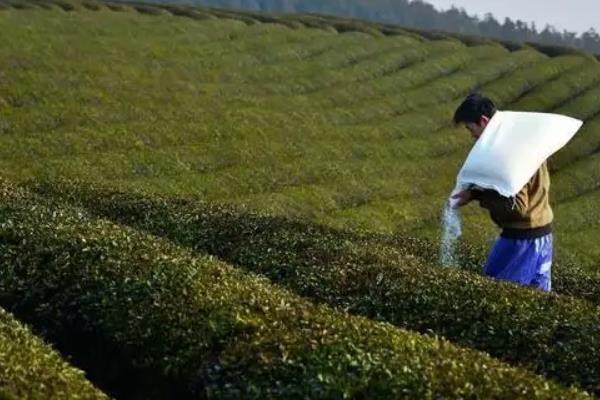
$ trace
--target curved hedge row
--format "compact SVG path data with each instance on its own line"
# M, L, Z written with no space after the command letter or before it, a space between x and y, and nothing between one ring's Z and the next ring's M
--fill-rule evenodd
M323 62L332 62L326 58L319 58L316 65L321 64L318 68L314 68L312 74L302 74L296 78L293 74L284 84L277 85L278 89L271 87L270 91L286 93L285 88L295 95L300 95L319 92L337 85L349 84L364 81L401 68L415 60L421 59L427 55L427 47L421 43L407 37L395 37L370 41L367 48L357 47L356 52L363 52L363 56L354 59L350 58L350 62L332 67L322 66ZM342 51L335 54L335 58L342 59L349 57ZM258 80L265 80L269 75L264 75L262 70L258 70L257 73L264 76ZM248 81L253 82L252 77ZM365 53L365 49L370 52ZM265 74L270 71L264 71Z
M334 111L346 117L341 121L334 122L351 125L380 121L391 115L398 115L412 111L425 109L426 105L451 101L470 92L475 88L495 80L519 67L523 67L536 60L525 56L523 61L519 60L522 53L509 53L493 46L469 48L469 58L462 64L448 70L444 75L434 77L425 85L403 88L400 84L395 94L382 95L363 103L346 105ZM441 69L442 65L437 65L436 69ZM468 62L476 64L471 67ZM352 87L347 90L352 92ZM329 118L333 118L329 115L325 114Z
M552 156L550 167L553 172L566 167L570 164L594 153L600 146L599 126L600 122L600 105L597 100L600 93L600 85L596 84L558 108L554 110L554 112L571 116L585 121L584 126L568 144L556 154Z
M555 112L567 115L587 121L589 121L596 117L600 112L600 104L596 101L600 93L600 84L596 82L596 84L583 90L563 104L553 110Z
M597 245L598 229L600 219L597 212L598 202L600 198L600 191L596 187L570 200L565 201L559 204L555 209L556 213L561 215L561 219L556 223L556 228L560 235L557 235L558 243L562 248L562 252L566 252L575 261L588 267L590 277L597 277L599 274L597 267L600 260L600 250ZM600 286L598 282L596 286Z
M83 373L69 365L52 349L47 346L38 338L33 335L28 329L18 322L9 314L0 308L0 399L27 399L36 400L59 399L107 399L108 397L90 384L85 378Z
M325 93L320 93L319 97L311 95L311 104L318 108L338 106L345 104L354 104L391 91L397 91L426 83L431 80L447 74L465 64L471 59L469 49L462 44L450 41L437 41L422 45L426 52L422 55L422 59L418 59L398 70L368 81L356 83L349 87L342 87L332 88Z
M205 192L209 192L213 197L223 192L222 188L236 188L235 193L227 191L226 195L233 194L238 195L256 193L263 191L274 190L286 185L286 182L310 182L306 167L298 169L298 163L287 163L278 158L276 172L269 166L269 173L261 176L259 168L249 168L245 167L220 171L199 176L191 170L184 170L178 165L177 177L183 185L201 188ZM447 112L435 112L433 116L405 114L401 121L396 121L396 129L402 131L411 131L414 136L416 132L414 126L422 128L432 126L432 129L439 128L440 124L448 123ZM78 174L70 171L79 171L81 163L75 158L71 160L59 160L59 170L69 172L73 177ZM144 179L150 177L154 179L156 173L145 174L133 173L130 168L118 174L122 179L127 180L129 175L143 175ZM161 160L157 159L149 163L141 163L147 165L147 170L163 170L162 166L156 164ZM94 166L100 166L107 163L113 167L119 164L112 164L111 158L101 155L105 158L104 162L93 163ZM571 66L571 60L563 60L557 59L551 61L563 67L559 61L570 61L563 64ZM540 73L534 78L538 84L544 78L544 74ZM232 176L235 180L242 179L243 184L230 184ZM164 187L164 179L160 178L155 184L160 187ZM313 158L303 157L303 163L307 165L309 160L314 163ZM114 173L105 174L100 171L99 175L114 177L118 175ZM177 186L179 182L169 182L170 186ZM421 122L423 118L431 118L431 121ZM53 167L49 170L56 170L56 163L51 163ZM130 165L136 161L128 161L124 164ZM251 184L251 188L245 189L246 184ZM444 93L450 92L446 90L435 92ZM151 160L151 156L143 155L142 156ZM309 170L314 170L316 165L312 165ZM145 184L153 184L153 182L144 181ZM45 169L43 162L42 166L37 169ZM290 170L294 171L293 176L289 174ZM450 107L443 106L444 111ZM489 80L495 76L484 78ZM88 172L92 172L91 168L87 168ZM316 157L323 159L323 155ZM552 70L553 75L557 70ZM190 185L193 181L196 185ZM167 157L173 158L171 154ZM272 132L280 132L276 130Z
M303 295L355 313L390 322L405 328L442 335L457 343L486 351L495 356L568 384L576 383L593 392L600 393L600 310L589 303L567 297L546 294L500 282L495 282L460 270L436 269L422 264L414 255L414 242L397 240L393 246L319 227L280 219L241 214L232 210L208 206L184 199L152 198L123 193L105 192L74 186L41 187L37 190L45 196L58 196L86 206L96 214L149 231L200 251L210 253L255 272L263 274Z
M493 98L500 107L505 107L525 96L532 90L541 84L558 77L579 67L587 61L585 57L573 56L565 56L538 63L528 68L519 68L512 74L504 76L482 85L479 90ZM414 135L424 133L428 135L440 128L449 125L450 117L456 108L456 104L452 102L447 102L433 105L427 114L420 112L411 112L387 119L383 119L375 123L371 123L367 126L391 129L397 132L405 132ZM461 100L457 97L456 102Z
M102 1L32 0L1 0L0 9L11 7L18 9L26 9L36 7L48 9L55 5L65 11L72 11L84 8L93 11L99 11L105 7L112 11L120 12L132 9L142 14L153 15L160 15L168 13L178 17L185 17L201 21L214 18L222 18L239 20L247 25L254 25L260 23L280 24L291 29L298 29L307 27L342 33L347 32L361 32L375 37L392 36L409 36L421 41L428 40L452 40L461 42L468 46L473 46L491 44L498 44L510 51L520 50L524 48L530 48L552 57L568 55L580 55L593 59L593 55L581 50L562 46L548 45L532 42L520 43L459 33L430 30L365 21L357 19L330 15L320 15L315 13L299 14L272 14L207 7L169 4L161 4L141 2Z
M284 96L320 93L324 89L336 85L371 79L388 71L398 69L413 59L425 57L429 49L435 49L441 46L423 44L408 37L399 36L379 39L355 32L337 35L330 35L333 40L330 46L326 46L305 60L302 59L265 65L261 68L249 69L240 74L240 68L251 67L249 63L241 64L244 59L263 59L263 53L260 48L248 54L231 54L228 58L211 60L216 70L210 74L221 79L218 83L228 82L229 88L236 93L243 91L245 95L260 96L282 95ZM295 32L301 37L304 32ZM315 46L307 46L307 50Z
M593 158L596 153L600 150L600 115L590 120L585 122L582 128L568 144L551 158L550 166L552 172L568 170L571 165L576 165L580 162L585 163L587 158Z
M99 348L92 363L97 370L110 361L111 371L96 371L95 378L105 384L118 398L367 398L409 397L414 398L587 398L585 394L572 389L567 390L524 371L509 367L480 353L456 347L442 340L403 331L392 326L334 312L326 307L313 305L269 284L265 280L245 274L210 257L196 258L188 251L169 242L101 220L92 219L76 209L45 205L42 200L3 182L0 191L1 240L0 265L6 273L0 276L0 288L11 297L2 299L17 314L33 323L78 356L82 353L73 348L79 345L87 351Z
M597 146L587 149L592 153L586 157L571 163L553 175L553 184L556 189L554 197L559 202L571 200L590 191L598 188L598 181L600 178L600 170L598 167L600 164L600 155L597 150L600 146L596 145ZM595 124L589 126L595 126Z
M322 37L314 38L312 42L295 47L286 46L280 49L283 55L275 58L276 53L269 57L268 52L254 53L255 58L269 62L263 64L260 69L251 69L240 75L239 70L235 71L235 55L230 55L232 68L224 78L228 81L243 78L244 83L248 82L270 92L278 93L277 90L283 90L282 82L302 76L313 74L320 68L337 68L342 67L356 59L366 57L379 49L372 47L365 49L368 44L374 44L372 39L365 35L356 33L350 33L342 35L324 33ZM283 58L286 53L289 60Z
M331 49L331 39L340 39L339 35L335 35L312 29L290 30L277 25L261 25L244 28L241 32L232 34L228 42L220 43L213 43L212 47L216 54L210 57L207 53L203 61L207 66L207 74L202 76L203 80L242 84L251 81L255 86L261 82L252 81L244 74L240 76L240 70L263 70L277 73L281 68L286 72L290 71L290 66L304 66L305 57L312 61L317 54L321 56L327 49ZM204 55L205 49L198 46L193 49ZM301 73L303 69L299 68L295 73Z
M534 89L541 83L562 75L584 65L588 61L585 57L568 55L555 58L544 63L540 63L533 68L529 68L520 70L505 79L494 82L481 88L482 92L494 99L499 106L505 108L509 103L513 103Z
M530 92L527 96L510 105L515 109L527 111L548 110L555 108L557 104L564 104L575 98L600 81L600 64L596 60L584 62L584 64L564 75Z

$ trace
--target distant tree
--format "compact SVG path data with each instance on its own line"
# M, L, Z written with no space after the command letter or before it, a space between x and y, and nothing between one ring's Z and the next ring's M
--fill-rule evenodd
M551 44L556 43L556 42L561 40L561 33L560 33L551 25L546 25L543 31L540 32L538 36L538 40L543 43Z
M501 28L501 37L507 40L516 41L522 40L519 37L519 32L517 28L517 26L511 19L507 17L504 22Z
M600 51L600 37L594 28L590 28L589 30L583 33L581 38L584 48L588 49L593 49L592 51L599 53Z
M486 13L483 21L479 24L481 32L484 35L494 37L498 37L502 35L502 28L498 21L494 17L491 13Z
M563 30L562 34L561 34L563 42L568 46L577 47L581 47L579 43L579 39L580 40L574 32L570 32L566 30Z

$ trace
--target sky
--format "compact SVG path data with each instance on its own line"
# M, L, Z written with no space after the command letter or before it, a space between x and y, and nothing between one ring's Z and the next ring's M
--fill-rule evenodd
M549 24L560 30L566 29L573 32L581 33L592 27L600 32L600 0L424 0L441 10L445 10L454 5L459 8L464 8L469 15L477 15L482 16L489 11L502 23L505 17L509 17L513 20L520 19L527 22L534 21L539 31Z

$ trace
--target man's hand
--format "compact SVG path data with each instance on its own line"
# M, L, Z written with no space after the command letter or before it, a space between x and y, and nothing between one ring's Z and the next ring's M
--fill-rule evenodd
M455 201L455 207L461 207L466 205L472 201L473 200L472 191L470 190L464 190L450 197Z

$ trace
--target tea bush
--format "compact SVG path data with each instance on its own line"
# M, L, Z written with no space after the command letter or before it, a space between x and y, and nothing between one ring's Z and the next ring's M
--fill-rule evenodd
M566 74L541 86L530 92L526 99L524 98L512 104L515 109L526 111L549 110L556 106L557 101L564 103L576 98L583 93L589 88L595 86L600 80L600 64L595 60L588 62Z
M25 320L29 320L77 356L95 349L94 366L100 368L110 362L111 371L103 370L95 376L117 397L172 398L265 398L411 397L418 398L586 398L584 394L573 389L567 390L524 371L508 367L484 354L458 348L443 340L398 330L390 325L345 315L323 306L316 306L268 283L264 280L241 272L208 256L193 256L190 252L164 240L89 217L81 210L49 204L3 181L0 192L1 240L0 264L5 272L0 278L0 289L11 298L2 302Z
M17 321L9 314L0 308L0 399L30 399L34 400L59 399L108 399L108 397L90 384L85 378L83 372L67 364L58 353L32 334L30 330Z
M270 218L207 205L184 199L148 198L133 194L90 190L83 186L37 185L37 191L45 197L58 196L84 206L97 215L147 231L203 253L209 253L253 272L262 274L302 295L353 313L388 322L408 329L438 334L464 346L476 348L566 384L578 384L593 392L600 392L600 382L597 378L600 367L600 358L595 349L599 349L600 337L597 326L600 321L600 310L587 302L564 296L552 295L491 280L460 270L434 268L419 260L420 247L426 249L424 259L430 258L431 247L420 245L418 240L398 238L392 246L368 236L355 238L350 234L280 218Z

